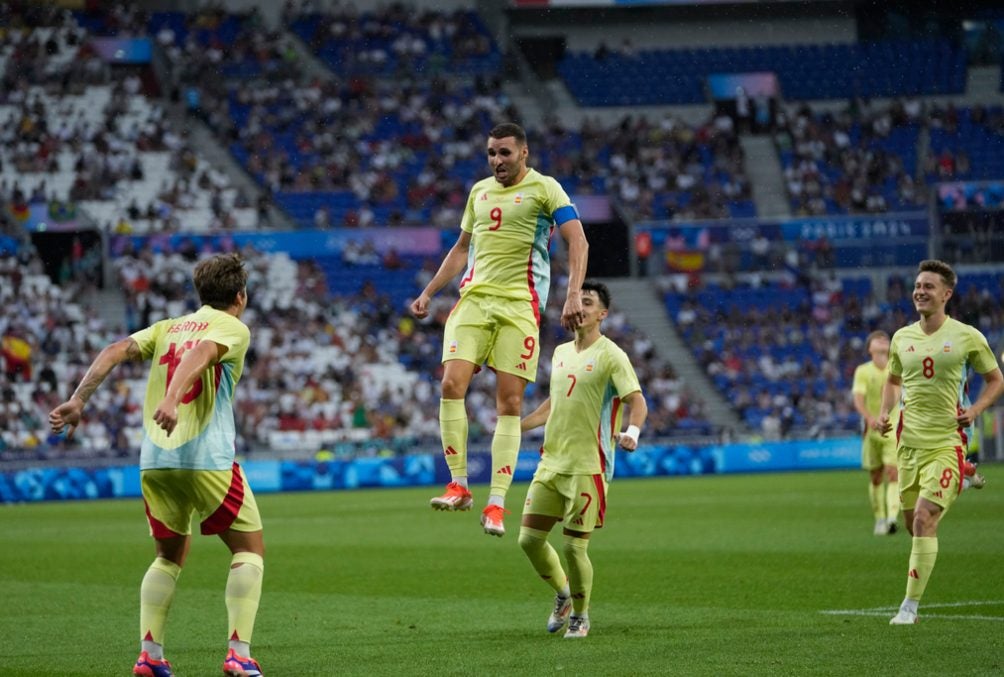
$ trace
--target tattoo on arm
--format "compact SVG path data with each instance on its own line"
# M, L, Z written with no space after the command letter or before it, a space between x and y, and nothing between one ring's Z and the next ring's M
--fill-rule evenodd
M97 388L98 388L105 378L104 374L95 373L90 369L74 393L74 396L86 403Z
M134 340L130 339L126 349L126 359L130 361L142 361L142 353L138 343Z

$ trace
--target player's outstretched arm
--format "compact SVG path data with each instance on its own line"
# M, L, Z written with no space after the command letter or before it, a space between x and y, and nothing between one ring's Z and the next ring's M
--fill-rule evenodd
M133 338L129 337L109 345L102 350L90 365L81 382L69 399L52 410L48 417L51 430L58 434L68 427L67 439L72 439L75 429L79 425L84 406L91 396L115 367L122 362L142 359L140 347Z
M410 305L410 311L417 319L423 319L428 316L428 308L431 298L451 280L464 270L467 265L471 239L471 233L462 230L459 238L444 258L439 269L421 293Z
M995 368L989 372L981 375L984 381L984 386L978 399L955 418L961 427L969 427L979 415L994 403L1004 392L1004 376L999 368Z
M572 219L560 225L559 230L568 247L568 261L569 271L565 302L562 310L561 325L567 330L572 331L578 327L582 319L581 289L586 273L588 258L588 242L585 236L582 224L579 219Z
M184 395L209 367L217 363L227 351L228 347L210 340L206 340L185 351L174 373L163 399L154 411L153 419L169 436L176 426L178 418L178 405Z
M525 432L541 426L545 424L549 416L550 410L550 399L548 398L531 413L524 417L521 421L521 432Z
M647 418L648 412L647 402L640 391L635 391L622 399L623 403L629 408L628 427L625 432L617 434L617 443L627 451L634 451L637 447L640 430Z
M890 416L893 409L900 398L902 381L901 377L889 373L887 380L883 385L881 407L879 416L874 425L874 429L885 436L892 430L892 424L890 420Z

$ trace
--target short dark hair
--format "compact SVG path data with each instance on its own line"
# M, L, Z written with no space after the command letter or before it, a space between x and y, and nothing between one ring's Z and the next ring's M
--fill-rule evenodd
M197 264L193 272L193 281L202 304L207 305L219 310L225 310L236 303L237 294L246 289L248 273L244 266L243 260L238 253L217 255L204 259Z
M947 287L954 290L958 279L956 273L949 264L939 260L929 259L921 262L918 266L918 274L922 272L932 272L940 275Z
M489 133L489 137L496 139L502 139L513 136L519 145L526 145L527 141L526 131L520 125L513 123L503 123L493 127Z
M581 287L581 291L594 291L605 309L610 309L610 293L608 287L604 284L594 280L585 280Z
M868 350L872 341L876 339L883 338L888 340L889 336L886 331L880 330L876 330L867 335L865 342L865 349Z

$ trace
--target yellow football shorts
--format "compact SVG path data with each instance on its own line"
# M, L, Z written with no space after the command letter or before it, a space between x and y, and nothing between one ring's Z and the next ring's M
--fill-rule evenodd
M486 364L494 370L519 376L530 382L535 381L539 356L539 332L538 319L531 302L499 299L479 294L468 294L460 299L451 312L444 328L442 361L461 359L479 365Z
M256 501L239 465L235 462L231 470L149 469L141 471L141 486L151 533L154 538L166 538L191 534L192 515L198 512L202 535L220 534L230 529L243 532L261 531L262 525Z
M963 465L965 461L964 450L960 447L948 447L936 450L922 450L906 447L899 447L899 487L903 510L914 510L919 496L938 505L946 512L962 491Z
M884 438L877 435L868 434L863 437L862 446L862 467L867 470L874 470L886 466L896 466L898 457L895 438L891 436Z
M554 517L563 522L564 529L588 533L603 526L605 514L608 484L603 474L589 475L576 475L555 473L542 467L538 467L528 490L523 513Z

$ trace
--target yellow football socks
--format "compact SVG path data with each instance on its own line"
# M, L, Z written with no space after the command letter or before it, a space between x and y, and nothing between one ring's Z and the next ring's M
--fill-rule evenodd
M886 519L893 522L898 520L901 505L898 485L898 481L891 481L886 484Z
M937 558L938 548L938 537L913 537L912 542L912 548L909 563L908 579L906 589L906 599L919 601L923 595Z
M499 416L491 445L492 467L492 474L490 496L504 497L511 485L516 467L521 440L520 416Z
M441 399L439 416L443 451L446 463L454 480L463 479L466 486L467 470L467 454L468 420L464 399Z
M520 527L518 542L530 561L534 569L546 583L552 587L557 594L568 594L567 579L556 551L547 540L548 532L523 526Z
M159 645L163 645L166 621L174 595L177 581L181 571L181 567L167 559L157 557L148 569L141 583L140 628L141 642L153 642Z
M250 642L261 595L263 572L263 558L255 553L240 552L233 555L226 586L225 598L228 615L230 641Z
M593 568L587 553L589 540L564 534L564 553L569 572L569 583L573 604L573 615L581 617L587 615L593 582Z
M876 520L885 518L885 507L884 502L885 490L883 484L876 485L869 482L869 497L874 517Z

